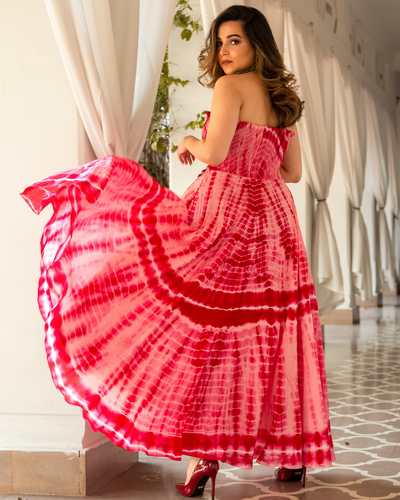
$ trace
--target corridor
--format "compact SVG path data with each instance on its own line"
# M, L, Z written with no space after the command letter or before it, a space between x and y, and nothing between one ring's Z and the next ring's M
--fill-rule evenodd
M361 325L326 325L325 330L325 350L332 424L337 460L332 468L308 470L306 488L302 488L300 483L282 483L273 479L273 469L255 465L251 472L223 465L217 478L216 500L259 500L270 499L301 500L400 499L400 300L396 297L385 296L384 308L361 309ZM175 490L174 484L183 480L187 461L173 462L167 459L153 458L140 454L140 463L125 472L89 497L93 500L111 499L152 500L183 499ZM0 495L0 500L17 500L19 495ZM50 498L26 494L22 499L37 500ZM210 483L207 486L202 499L211 500ZM51 497L55 500L71 497Z

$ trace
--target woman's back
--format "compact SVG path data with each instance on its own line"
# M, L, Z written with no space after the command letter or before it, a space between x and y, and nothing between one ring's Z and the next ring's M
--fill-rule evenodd
M235 75L235 79L237 82L237 90L241 93L242 105L240 109L239 120L259 125L263 125L273 127L278 127L279 125L278 120L273 110L270 96L268 91L266 91L258 75L254 72L251 72L240 75Z

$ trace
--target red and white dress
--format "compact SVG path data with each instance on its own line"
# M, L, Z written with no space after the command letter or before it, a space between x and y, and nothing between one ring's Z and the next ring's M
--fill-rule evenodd
M293 132L239 121L226 161L215 167L208 167L180 198L158 184L134 161L110 156L48 178L29 187L22 195L37 214L50 202L55 212L43 231L39 305L46 327L46 349L53 380L69 403L80 406L93 429L102 431L119 447L180 460L182 454L219 460L243 468L252 468L253 459L266 466L307 467L330 466L334 458L329 419L326 381L318 310L311 274L291 193L278 172ZM202 133L207 133L208 119Z

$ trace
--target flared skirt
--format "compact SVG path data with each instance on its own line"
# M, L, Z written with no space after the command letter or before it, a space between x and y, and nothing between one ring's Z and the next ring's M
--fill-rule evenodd
M330 426L320 325L314 288L291 194L282 180L267 181L225 173L209 166L181 198L156 183L140 165L128 160L111 156L45 179L26 189L22 195L37 214L50 202L55 212L44 230L41 245L42 256L38 303L45 323L47 356L54 382L69 403L80 406L93 429L101 431L117 445L127 449L179 460L183 454L220 460L242 468L252 468L253 459L266 466L308 467L329 466L334 458Z

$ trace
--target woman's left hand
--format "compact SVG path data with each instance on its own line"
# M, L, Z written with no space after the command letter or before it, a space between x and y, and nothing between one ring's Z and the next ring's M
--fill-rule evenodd
M188 163L191 165L195 159L195 156L191 153L190 152L185 145L185 141L188 137L192 137L190 136L185 136L181 141L177 151L178 160L183 164L187 165Z

